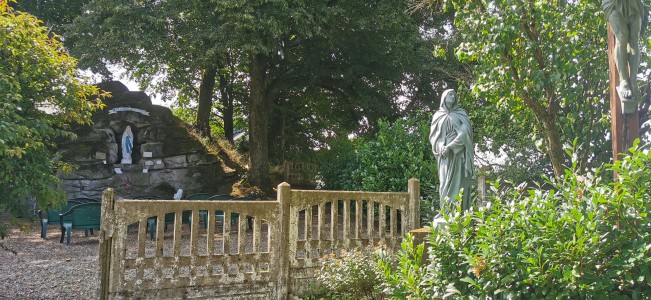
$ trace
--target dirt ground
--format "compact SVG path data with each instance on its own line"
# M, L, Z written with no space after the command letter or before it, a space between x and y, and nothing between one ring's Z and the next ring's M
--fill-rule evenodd
M84 232L79 230L73 231L71 244L59 243L60 232L57 226L53 225L49 226L46 240L41 239L39 222L30 223L22 221L11 225L7 237L0 241L2 245L10 250L0 249L0 299L97 299L99 284L99 243L97 231L94 236L84 237Z

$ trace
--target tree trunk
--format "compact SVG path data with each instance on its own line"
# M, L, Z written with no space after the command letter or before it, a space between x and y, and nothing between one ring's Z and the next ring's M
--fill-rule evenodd
M269 127L268 125L269 130L267 139L269 144L269 157L270 163L277 164L283 163L284 159L284 153L285 149L283 141L284 141L283 115L284 105L283 101L278 99L270 99L269 102L273 104L270 110ZM272 96L268 92L268 97Z
M266 85L267 57L262 54L250 54L249 59L250 76L249 89L249 143L250 165L249 176L248 180L250 184L260 187L265 191L272 190L269 184L268 163L268 125L269 105L266 98Z
M216 68L213 67L203 70L202 75L199 92L199 102L197 112L197 118L196 125L202 136L210 138L211 135L210 130L210 116L212 108L212 98L215 85L216 74L217 72Z
M546 135L548 144L548 154L550 158L552 165L555 177L559 178L564 175L566 166L565 165L565 157L563 147L559 133L559 129L555 123L550 116L546 115L543 117L539 117L540 119Z
M525 104L531 109L542 128L546 137L548 146L547 153L551 161L555 177L560 177L564 175L565 168L565 159L563 147L560 134L560 129L558 128L551 101L547 101L550 108L548 110L535 99L524 93L520 93L520 95ZM553 95L548 99L552 99Z
M227 76L220 71L219 80L220 84L221 102L223 109L222 113L223 115L223 127L225 136L228 141L232 144L234 143L234 110L232 89L226 77Z

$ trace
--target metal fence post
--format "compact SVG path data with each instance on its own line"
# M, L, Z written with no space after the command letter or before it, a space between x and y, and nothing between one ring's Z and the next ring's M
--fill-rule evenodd
M99 243L100 253L99 257L100 269L100 299L104 300L109 299L110 294L111 276L111 260L113 244L114 221L114 214L115 192L112 188L108 188L103 192L101 210L101 222L99 236Z

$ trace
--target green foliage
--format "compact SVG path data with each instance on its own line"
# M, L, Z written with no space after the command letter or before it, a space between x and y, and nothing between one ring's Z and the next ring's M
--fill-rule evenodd
M484 0L477 1L459 0L423 0L421 6L436 11L455 11L454 31L462 41L455 53L463 61L473 64L473 79L465 80L479 100L489 103L509 117L485 128L494 145L501 145L509 139L509 132L514 130L525 137L532 132L537 150L548 155L556 176L563 176L563 167L571 161L563 153L562 146L578 137L581 147L577 153L580 169L586 170L608 161L607 150L610 146L609 140L605 138L609 129L608 116L608 64L606 52L606 23L599 1L584 0L576 1L557 1L553 0L533 1L508 0L504 1ZM531 148L529 141L522 146Z
M380 252L378 264L383 272L383 280L384 292L389 295L392 299L427 299L423 284L423 276L426 272L425 266L422 265L423 261L424 244L414 245L414 237L408 232L401 244L402 250L398 254L396 260L386 252Z
M482 299L647 299L651 293L651 213L651 190L648 186L651 176L651 153L633 147L630 155L606 169L618 172L618 182L603 183L600 172L583 176L576 175L577 162L558 181L549 181L550 189L508 189L498 193L497 184L493 189L497 194L490 197L490 205L461 214L446 215L447 224L445 228L432 231L429 240L430 263L421 283L426 286L427 298Z
M322 284L316 283L311 283L307 288L302 297L303 300L314 300L329 299L333 299L333 295L332 294L327 288L327 287Z
M431 152L429 141L429 130L430 116L423 115L407 119L399 119L392 123L383 120L378 123L379 131L373 138L360 143L358 149L358 155L360 166L353 174L353 189L376 191L405 191L407 181L411 178L421 179L421 185L424 194L432 194L438 181L436 177L437 171L436 163Z
M357 250L347 252L345 251L338 256L334 254L321 259L322 266L318 274L317 279L318 283L323 285L332 299L348 299L352 300L361 299L382 299L381 284L381 273L377 260L377 254L370 249L355 249Z
M465 107L473 123L473 130L476 146L478 150L476 161L481 166L489 166L491 170L485 174L489 180L507 179L514 182L540 182L545 174L550 177L553 173L548 156L538 150L535 141L532 136L535 127L533 123L515 122L512 112L485 100L477 99L474 107ZM490 156L497 156L503 158L503 162L497 163ZM463 94L471 97L468 92Z
M67 139L76 138L68 129L71 123L89 124L91 111L100 106L101 102L89 98L98 95L97 89L82 82L76 68L76 60L68 55L57 37L49 37L48 32L38 19L30 15L14 11L0 3L0 208L5 208L18 215L23 207L20 202L27 197L35 196L39 207L54 203L60 203L65 200L64 192L56 188L58 180L54 174L57 168L62 171L70 170L71 166L58 162L54 155L54 140L58 138Z
M22 0L11 4L17 10L29 13L33 15L44 22L44 25L51 29L57 34L65 35L65 27L72 22L74 18L81 14L83 6L91 0Z
M405 119L399 119L393 122L382 120L378 122L379 132L370 138L360 138L354 141L346 140L336 141L331 149L323 153L322 173L327 188L375 191L405 191L407 181L411 178L421 179L421 186L424 194L434 194L438 182L436 176L436 162L431 153L429 146L429 116L423 114Z
M425 114L417 114L415 116L390 122L383 120L378 122L378 133L369 138L359 138L352 141L347 138L341 138L332 143L332 148L319 154L321 165L320 173L325 184L325 188L331 189L398 192L407 190L407 183L410 178L416 178L420 180L421 188L421 195L425 199L422 206L428 207L433 198L438 198L438 186L437 165L430 148L429 137L430 116ZM436 209L421 209L422 214L429 214Z
M322 188L336 190L345 190L351 188L351 183L353 180L353 173L360 167L356 151L355 140L344 137L334 137L327 140L326 141L330 148L321 150L317 154L317 160L320 162L319 167L319 174L323 183Z

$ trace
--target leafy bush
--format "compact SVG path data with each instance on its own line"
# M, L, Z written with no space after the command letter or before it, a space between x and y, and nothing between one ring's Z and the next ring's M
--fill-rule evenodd
M425 295L422 284L423 280L423 276L426 272L426 268L422 264L424 248L424 244L414 245L414 237L408 232L406 236L401 244L402 250L395 259L387 252L379 252L379 265L383 273L383 284L384 292L392 296L392 299L419 299L424 299Z
M651 154L634 148L630 156L606 168L618 173L618 181L614 183L603 183L598 169L593 175L578 176L569 169L560 181L549 180L550 190L535 189L526 191L515 188L493 195L489 206L462 213L458 211L452 215L446 215L447 227L432 231L429 240L429 253L430 261L422 278L423 295L400 287L405 282L387 281L397 298L402 298L400 292L407 291L412 298L496 299L650 299L651 295L651 191L648 186L651 181ZM414 267L407 263L399 265L388 273L389 278ZM492 188L497 193L498 186Z
M328 291L327 295L335 299L382 299L381 284L381 274L378 264L377 253L369 249L356 250L347 252L345 251L339 256L333 254L322 259L322 266L317 277L318 282Z
M72 139L76 137L69 129L74 124L89 124L92 111L102 107L101 102L95 100L100 96L98 88L84 83L76 67L76 60L68 55L58 37L51 34L41 21L30 15L15 11L8 5L8 1L0 1L0 209L16 215L25 215L27 208L21 200L34 195L38 207L43 208L50 204L62 206L65 201L65 192L57 187L59 180L55 175L56 171L70 172L73 166L59 160L55 152L54 146L56 139ZM44 112L47 107L51 112Z
M429 137L430 116L426 114L420 114L404 119L399 119L392 123L385 121L378 121L379 132L371 138L365 139L330 141L331 149L320 154L321 169L320 173L325 183L324 188L330 189L401 192L407 190L407 183L410 178L416 178L420 180L422 200L421 206L424 219L431 220L434 212L438 207L438 201L431 201L438 198L438 180L437 165L430 148Z
M405 119L399 119L392 123L385 121L379 121L379 131L374 138L360 142L357 148L357 156L360 164L358 169L353 172L353 179L351 188L357 190L382 191L406 191L407 181L411 178L419 178L424 194L433 194L437 189L438 183L436 162L431 152L429 140L429 116L423 115Z
M321 187L325 189L340 190L347 190L352 188L352 184L353 179L352 175L355 170L359 168L359 164L356 152L356 146L353 141L345 137L336 137L328 140L327 142L330 148L326 150L322 150L317 153L317 159L320 163L319 168L319 172L322 182Z

